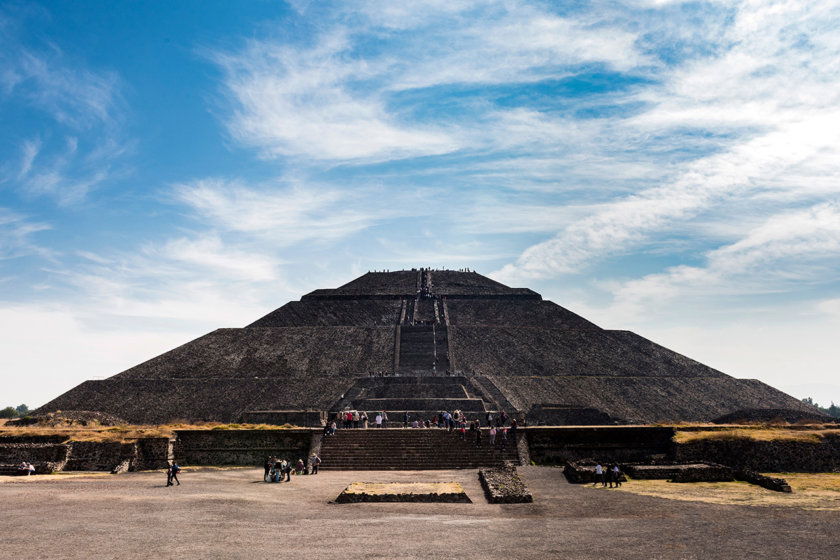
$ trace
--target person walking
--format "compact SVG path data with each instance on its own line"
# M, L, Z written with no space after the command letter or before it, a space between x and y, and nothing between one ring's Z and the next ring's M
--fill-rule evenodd
M407 411L405 411L403 415L403 426L404 428L408 428L409 420L409 416Z
M491 426L489 434L489 447L493 447L495 443L496 432L496 428L492 426Z
M612 483L615 482L615 488L621 487L621 472L619 467L616 463L612 468L611 473L611 480L610 487L612 487Z
M172 465L171 468L171 478L168 485L172 485L172 481L173 481L179 485L180 485L180 483L177 476L180 471L180 468L175 461Z
M603 469L602 464L598 463L595 468L595 474L594 479L593 486L597 486L598 482L602 482L602 484L604 479L603 476Z

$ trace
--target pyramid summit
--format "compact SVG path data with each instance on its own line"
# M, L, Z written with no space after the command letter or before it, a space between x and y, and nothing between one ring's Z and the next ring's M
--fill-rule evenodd
M470 270L414 269L390 272L370 272L338 288L316 290L269 313L244 328L221 328L105 380L86 381L35 411L92 410L113 414L133 423L159 423L175 419L233 422L296 418L303 424L344 409L382 410L426 419L441 410L461 410L472 417L503 410L537 424L626 424L685 421L710 421L726 416L737 418L764 414L792 419L817 416L813 408L757 380L737 379L670 350L629 331L607 330L525 288L511 288Z

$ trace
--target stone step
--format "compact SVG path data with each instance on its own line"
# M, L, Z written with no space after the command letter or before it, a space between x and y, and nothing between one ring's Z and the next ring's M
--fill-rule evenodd
M337 435L324 437L321 446L321 456L324 468L364 470L387 469L402 469L406 470L425 469L473 468L502 465L506 462L518 462L518 453L511 435L505 449L489 446L489 430L481 430L482 447L475 447L475 433L467 432L463 440L458 432L451 432L441 429L390 429L356 430L338 430Z

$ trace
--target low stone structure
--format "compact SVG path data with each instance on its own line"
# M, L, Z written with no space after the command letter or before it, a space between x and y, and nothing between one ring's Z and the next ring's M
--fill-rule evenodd
M775 477L771 477L747 470L735 471L735 479L754 484L770 490L786 493L791 493L792 489L785 479Z
M460 483L452 482L418 483L385 483L355 482L347 487L336 499L334 503L385 502L431 502L454 503L472 503Z
M498 504L523 503L531 503L533 498L530 492L518 474L515 467L511 466L508 467L479 470L479 478L486 495L488 502Z

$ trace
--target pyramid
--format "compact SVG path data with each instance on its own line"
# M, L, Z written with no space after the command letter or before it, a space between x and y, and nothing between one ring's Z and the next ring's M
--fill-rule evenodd
M159 423L176 419L229 422L286 418L295 412L325 415L347 409L386 410L400 417L405 410L422 419L441 410L461 410L473 416L502 411L538 424L634 424L659 422L698 421L768 415L791 419L820 416L813 408L757 380L737 379L670 350L629 331L606 330L526 288L510 288L472 271L416 269L391 272L370 272L336 289L318 289L285 305L243 328L221 328L107 379L86 381L40 408L39 413L61 410L92 410L113 414L133 423Z

